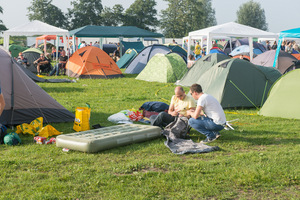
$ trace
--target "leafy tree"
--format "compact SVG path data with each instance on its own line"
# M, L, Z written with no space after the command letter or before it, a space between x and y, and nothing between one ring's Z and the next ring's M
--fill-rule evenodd
M155 0L135 0L135 1L125 12L124 21L123 25L128 26L136 26L143 29L148 30L155 31L155 30L158 25L158 20L156 16L157 14L157 10L153 7L157 6Z
M7 30L6 26L4 25L2 20L0 20L0 32ZM3 9L0 5L0 13L3 14Z
M216 24L215 12L211 5L211 0L164 0L168 2L168 8L161 11L161 21L160 26L164 33L166 37L182 37L187 35L191 31L192 31L208 27L208 26L212 26Z
M70 2L73 7L72 9L68 9L68 16L70 20L70 29L74 29L79 28L83 26L90 25L101 25L102 20L101 17L101 13L103 9L102 5L101 0L75 0Z
M52 4L52 0L32 0L31 5L31 6L27 8L29 12L28 17L30 21L37 20L39 20L48 24L58 27L65 28L67 23L67 21L66 17L62 11L57 7Z
M264 9L261 8L260 3L254 2L253 0L249 0L251 1L245 3L240 6L238 11L237 12L237 23L238 23L246 25L263 30L268 30L268 25L266 22L265 12Z
M123 23L124 15L123 13L124 9L122 5L118 4L115 4L112 9L108 7L105 7L102 12L101 15L102 20L102 24L106 26L115 26L122 25Z

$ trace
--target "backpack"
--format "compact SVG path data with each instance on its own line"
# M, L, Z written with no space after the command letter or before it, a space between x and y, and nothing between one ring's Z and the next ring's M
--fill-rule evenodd
M4 144L4 137L7 133L7 129L4 125L0 124L0 144Z
M187 117L176 117L174 121L167 125L162 133L164 135L168 137L172 140L178 138L184 139L188 138L188 136L187 134L189 130L188 119Z

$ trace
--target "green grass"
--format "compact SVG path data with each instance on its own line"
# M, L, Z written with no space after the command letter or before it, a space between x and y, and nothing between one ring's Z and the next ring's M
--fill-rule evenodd
M220 146L220 150L211 153L178 155L172 154L164 145L165 138L120 147L93 154L89 154L77 151L64 152L54 145L38 145L33 142L33 137L29 135L21 135L23 144L18 146L0 145L0 182L1 186L0 199L167 199L299 199L299 165L300 121L259 116L255 109L234 110L225 110L227 120L239 119L233 122L234 131L221 131L222 136L210 145ZM162 101L170 99L174 91L174 85L139 81L134 79L135 75L126 75L126 78L106 80L102 79L94 80L79 80L75 83L39 83L40 86L67 109L74 113L76 107L89 103L92 109L90 125L101 123L102 127L115 125L106 119L111 115L125 109L138 108L146 101ZM51 123L55 128L65 134L73 132L73 123ZM192 129L191 134L193 141L198 142L205 137Z

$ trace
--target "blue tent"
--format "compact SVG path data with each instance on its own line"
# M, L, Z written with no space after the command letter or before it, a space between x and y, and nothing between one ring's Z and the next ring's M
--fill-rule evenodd
M131 61L135 58L138 53L137 52L135 49L128 49L125 53L116 63L120 69L122 68L126 68Z
M148 62L154 55L158 53L167 54L171 52L171 51L167 46L158 44L154 44L149 46L148 46L143 49L131 62L128 66L124 73L131 74L139 74L145 67Z
M279 51L280 53L280 49L283 39L286 38L300 38L300 28L293 28L295 29L284 30L286 31L281 31L279 35L279 39L277 48L275 57L273 65L273 67L275 67L277 62Z
M247 53L250 53L250 50L249 45L242 45L238 47L233 50L229 55L234 56ZM254 48L253 51L253 53L257 55L263 53L260 49L256 48Z
M221 50L216 48L212 48L209 53L209 54L218 53L226 55L225 52L224 52Z

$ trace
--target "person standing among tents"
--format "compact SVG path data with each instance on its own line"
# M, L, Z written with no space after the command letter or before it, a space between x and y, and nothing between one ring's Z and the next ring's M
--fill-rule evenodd
M271 49L276 50L277 48L277 42L275 40L271 48Z
M5 102L1 89L1 81L0 84L0 116L1 116L5 106Z
M222 107L216 98L210 95L202 92L202 87L198 84L193 84L190 88L190 92L192 96L197 102L197 108L194 110L188 110L186 115L190 115L189 124L190 126L206 136L206 139L201 142L204 143L208 143L213 141L217 139L220 135L218 131L221 131L226 123L226 119L225 114Z
M187 111L191 109L195 109L196 105L194 99L190 96L186 95L184 90L181 86L177 86L175 89L175 95L172 96L171 103L169 107L168 113L166 112L161 112L156 116L151 116L150 119L152 125L154 126L158 126L162 128L166 126L172 122L176 119L176 116L187 116Z
M287 45L285 47L285 52L290 53L290 55L293 51L292 44L293 43L289 41L288 43L287 41Z
M194 52L195 56L195 60L196 60L201 57L201 47L199 43L200 42L197 42L195 48Z

